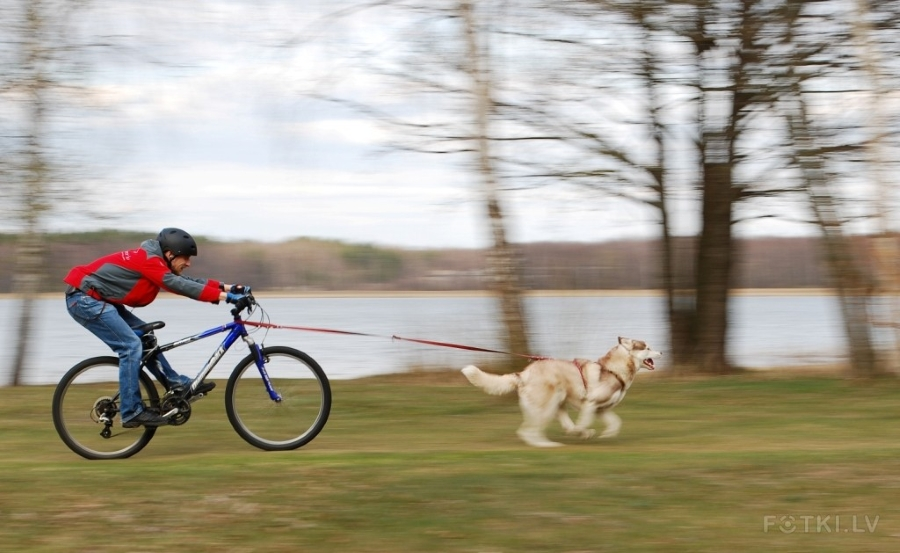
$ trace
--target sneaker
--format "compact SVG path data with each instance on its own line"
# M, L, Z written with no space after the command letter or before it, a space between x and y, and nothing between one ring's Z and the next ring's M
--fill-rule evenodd
M193 393L193 395L197 396L206 394L211 391L216 387L216 382L203 382L198 385L196 390Z
M141 426L150 427L154 427L165 426L169 424L169 420L159 415L145 410L140 413L131 419L122 423L123 428L133 428Z

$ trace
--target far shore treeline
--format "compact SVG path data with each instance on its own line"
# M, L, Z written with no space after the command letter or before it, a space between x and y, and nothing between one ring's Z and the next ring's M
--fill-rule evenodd
M302 238L273 243L216 241L197 236L201 255L193 261L189 274L251 284L260 291L329 291L334 290L387 291L441 291L485 289L486 250L468 249L407 249L318 239ZM660 242L651 240L592 243L527 243L518 245L522 260L523 280L528 290L643 290L663 288ZM799 238L759 238L738 240L734 288L829 288L829 277L823 260L821 242L817 237ZM100 231L88 233L45 235L46 271L40 288L44 293L63 289L62 278L70 268L111 252L136 247L153 233ZM0 264L0 293L12 293L16 235L0 234L0 257L7 262ZM686 282L691 282L694 238L677 238L676 270ZM867 237L857 237L855 250L859 256L858 262L866 268L871 263Z

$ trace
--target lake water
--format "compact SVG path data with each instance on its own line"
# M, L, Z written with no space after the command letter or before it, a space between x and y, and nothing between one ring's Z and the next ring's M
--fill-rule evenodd
M497 306L493 297L453 297L327 298L260 298L260 303L274 324L334 329L378 335L367 337L289 330L257 330L252 336L266 345L286 345L305 351L319 362L331 379L343 379L404 371L417 366L457 368L486 359L499 359L496 355L390 340L390 335L456 343L491 349L503 349L498 339ZM846 341L841 331L837 299L827 295L808 296L741 296L733 298L729 348L733 363L747 367L798 366L845 361ZM547 296L526 298L535 354L564 358L598 358L614 345L618 335L641 339L662 352L669 350L663 297L640 295L609 296ZM37 326L28 365L27 384L55 383L70 366L87 357L112 354L107 347L68 317L62 297L37 301ZM229 306L205 304L171 296L135 312L143 321L164 320L168 326L156 332L161 343L166 343L230 321ZM167 355L178 372L195 376L221 339L213 337L171 351ZM0 383L8 383L19 300L1 299L0 320L5 324L0 336ZM225 377L247 351L239 341L220 363L213 377ZM665 356L656 365L662 370L666 365Z

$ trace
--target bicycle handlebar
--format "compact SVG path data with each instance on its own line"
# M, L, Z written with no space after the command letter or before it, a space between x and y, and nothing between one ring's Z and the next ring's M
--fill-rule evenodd
M247 294L242 298L235 303L233 308L231 309L231 313L234 317L238 317L243 310L252 308L256 303L254 296L251 294Z

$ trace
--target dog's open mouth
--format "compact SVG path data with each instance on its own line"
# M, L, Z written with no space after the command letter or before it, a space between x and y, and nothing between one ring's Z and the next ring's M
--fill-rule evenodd
M654 362L652 358L648 358L644 360L643 361L643 366L647 368L649 370L654 370L655 368Z

